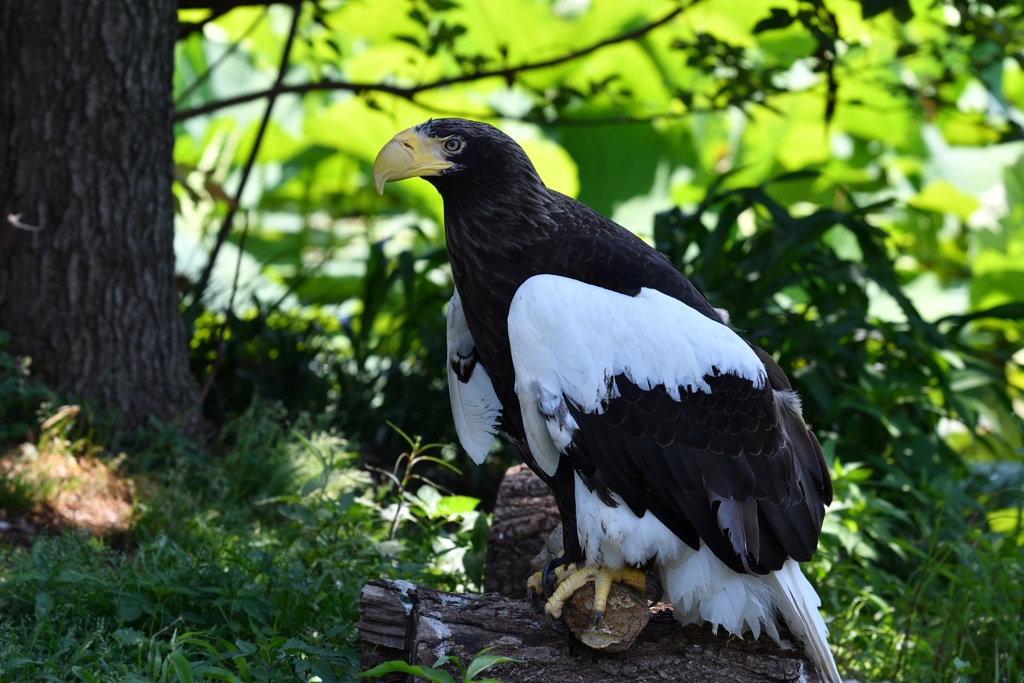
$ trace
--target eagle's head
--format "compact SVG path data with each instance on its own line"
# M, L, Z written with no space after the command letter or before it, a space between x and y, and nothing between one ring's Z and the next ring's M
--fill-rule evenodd
M385 182L420 176L433 184L446 200L461 195L485 193L502 195L513 194L519 186L535 190L543 185L527 155L512 138L489 124L461 119L433 119L397 134L383 148L377 156L373 168L376 191L382 195Z

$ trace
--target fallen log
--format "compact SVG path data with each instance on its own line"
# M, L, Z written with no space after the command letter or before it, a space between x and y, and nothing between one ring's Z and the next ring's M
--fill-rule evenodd
M787 647L780 647L766 636L756 641L712 633L710 627L683 627L672 619L670 606L658 604L651 607L649 622L626 652L597 651L582 645L569 635L556 633L547 623L543 611L526 599L526 577L539 567L533 556L551 557L558 539L548 539L558 522L557 509L545 485L526 466L510 467L499 489L488 547L485 586L487 594L450 594L405 582L382 580L368 582L362 592L358 627L362 641L362 665L365 670L390 659L430 667L443 655L459 657L466 665L481 649L494 648L487 653L523 661L498 665L484 674L508 683L556 682L561 683L647 682L673 680L693 682L730 680L742 683L790 681L812 683L822 680L790 635ZM570 601L586 602L585 588ZM391 681L406 681L407 676L395 674Z
M522 661L496 665L486 675L508 683L556 682L561 683L606 683L684 680L690 683L729 681L740 683L792 682L815 683L821 681L813 666L795 645L782 649L769 639L743 640L711 632L710 627L682 627L672 619L670 609L660 604L652 610L650 621L630 650L619 653L598 652L584 647L569 636L556 634L546 623L542 613L525 599L514 599L494 594L451 594L401 581L375 580L363 586L358 627L362 640L362 664L365 669L392 659L431 667L442 655L459 657L465 665L480 651L492 647L488 654L510 657ZM404 675L393 675L392 681L408 680ZM450 665L444 666L452 675L457 671Z

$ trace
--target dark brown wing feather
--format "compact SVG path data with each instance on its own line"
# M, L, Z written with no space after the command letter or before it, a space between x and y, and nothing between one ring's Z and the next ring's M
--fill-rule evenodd
M620 395L608 401L600 415L569 406L579 429L566 453L578 470L597 488L604 487L619 494L635 515L651 512L694 549L702 539L720 559L736 571L762 573L780 568L787 557L808 561L816 548L826 504L832 500L831 484L820 447L791 404L777 398L775 391L792 391L787 377L769 355L753 346L766 371L769 383L759 388L745 379L724 373L705 377L712 393L682 391L678 402L659 386L645 392L623 376L614 378ZM546 257L544 271L567 276L595 285L635 296L642 286L658 290L720 322L720 317L704 296L662 256L627 231L568 198L560 223L566 230Z

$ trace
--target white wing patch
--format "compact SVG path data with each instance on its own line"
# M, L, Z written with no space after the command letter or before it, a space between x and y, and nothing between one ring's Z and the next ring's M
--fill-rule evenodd
M502 407L485 368L474 359L475 344L467 324L457 289L449 303L447 318L448 373L450 399L456 430L461 444L475 463L482 463L493 441Z
M680 389L710 393L711 389L703 377L717 372L735 374L762 388L767 379L764 366L749 346L726 326L707 317L683 303L656 290L644 288L633 297L555 275L537 275L524 282L513 299L508 319L509 337L519 399L528 443L540 467L553 476L562 450L568 445L576 426L565 405L563 395L587 413L602 413L606 401L619 393L612 378L622 374L644 391L662 384L671 397L680 401Z

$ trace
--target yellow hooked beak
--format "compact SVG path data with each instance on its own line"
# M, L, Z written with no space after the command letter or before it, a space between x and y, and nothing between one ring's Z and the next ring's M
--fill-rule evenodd
M384 184L389 181L395 181L415 177L432 176L452 167L452 163L447 160L443 147L444 139L424 137L413 129L408 129L394 136L378 153L373 168L375 188L382 196Z

